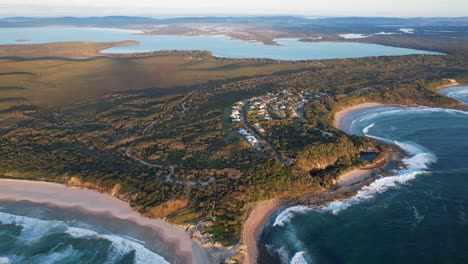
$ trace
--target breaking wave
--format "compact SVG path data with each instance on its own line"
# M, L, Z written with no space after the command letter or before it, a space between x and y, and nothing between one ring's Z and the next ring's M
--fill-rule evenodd
M372 123L372 124L364 128L363 131L364 134L368 134L369 133L369 129L374 127L375 125L375 123Z
M299 251L301 252L297 252L292 259L291 258L290 264L306 264L308 263L304 256L305 252L303 251Z
M390 144L396 145L408 153L411 156L402 160L407 167L393 176L383 177L366 186L362 187L354 196L348 199L335 201L329 203L321 207L312 207L300 205L291 207L278 214L273 224L273 227L281 227L287 225L297 214L305 214L312 211L323 212L329 212L335 214L354 205L373 198L376 195L384 192L399 185L405 184L409 181L414 179L416 176L428 173L429 165L437 160L436 156L423 147L413 142L404 142L396 141L368 134L369 130L376 125L372 123L361 130L366 137L372 138ZM468 115L468 113L463 111L457 110L439 108L417 107L404 108L398 107L388 107L372 110L362 117L358 118L350 123L350 130L356 132L357 130L357 124L365 121L370 122L375 119L383 116L388 115L428 112L443 112L453 114L459 114Z
M360 190L352 198L341 201L335 201L328 204L321 208L322 211L330 212L335 214L351 206L372 198L377 194L382 193L401 184L404 184L413 179L419 175L427 173L428 166L436 161L436 157L424 148L412 142L402 142L394 141L394 143L413 156L402 160L406 165L408 167L394 176L385 177L378 179L369 185L364 187Z
M461 86L459 87L454 87L441 90L441 93L447 96L460 101L466 104L468 104L468 86Z
M312 211L325 212L330 212L334 214L351 206L372 198L377 194L382 193L399 185L404 184L413 179L419 175L427 173L428 166L437 160L435 156L424 148L412 142L402 142L394 141L393 143L397 145L413 156L402 160L407 167L396 175L385 177L378 179L369 185L362 187L362 189L358 191L356 195L348 199L339 201L334 201L322 207L312 207L300 205L291 207L281 212L275 219L272 227L281 227L288 223L298 214L305 214Z
M101 234L93 230L68 226L65 222L54 220L43 220L29 217L21 216L0 212L0 224L7 225L13 225L21 227L21 232L18 237L18 241L22 244L29 245L33 244L49 234L64 234L68 235L72 238L105 239L111 243L108 249L106 263L117 263L129 254L134 254L134 263L141 264L153 263L158 264L164 264L169 263L161 256L153 252L146 248L139 242L113 234ZM63 250L42 256L40 256L41 260L37 259L38 263L59 263L67 259L73 259L79 252L70 245ZM23 262L23 256L18 255L14 255L0 258L0 264L7 263L19 263Z
M280 213L275 219L275 222L273 223L273 227L279 226L283 226L288 223L289 223L292 218L297 214L304 214L314 210L313 209L313 208L307 206L297 205L299 206L295 206L288 208Z
M423 106L413 107L401 107L397 106L393 107L383 106L385 107L378 107L370 110L366 110L365 115L360 117L356 119L351 122L347 131L354 133L359 132L357 127L359 123L365 122L369 122L378 118L383 117L404 114L431 113L445 113L457 115L468 115L467 111L458 110L456 109L436 108L432 108ZM375 123L373 123L367 127L362 130L363 134L367 136L369 129L375 126Z
M300 239L305 239L298 234L306 229L298 223L289 224L295 216L304 215L308 217L318 218L336 214L354 205L373 199L376 195L393 188L407 184L419 175L435 172L441 172L430 167L431 164L437 161L437 157L426 148L411 141L400 140L398 135L409 135L417 141L419 130L413 131L405 126L401 127L391 126L393 119L405 118L402 120L417 120L419 116L402 117L405 115L424 114L425 117L432 117L432 113L444 113L456 118L466 117L468 112L450 109L421 107L401 107L385 106L358 110L358 114L351 116L343 123L347 126L343 128L347 133L361 135L378 140L385 143L397 146L409 154L403 160L404 168L394 172L391 176L380 178L368 185L363 187L351 198L331 202L320 207L313 207L300 205L291 207L278 213L274 219L273 229L269 229L268 238L275 242L266 246L268 253L273 252L278 255L281 263L308 263L310 256L315 254L322 255L315 246L301 244ZM407 205L414 218L413 223L413 229L424 221L430 221L425 218L424 211L413 205ZM449 92L446 96L468 103L468 86ZM466 167L450 169L443 169L444 172L457 173L468 171ZM385 123L384 128L391 127L383 131L378 122ZM290 234L296 234L296 237L290 237ZM420 141L425 142L426 137ZM446 158L441 156L441 161ZM391 131L397 131L394 135ZM299 222L303 222L302 216ZM441 114L435 117L440 118ZM309 243L310 239L306 238Z

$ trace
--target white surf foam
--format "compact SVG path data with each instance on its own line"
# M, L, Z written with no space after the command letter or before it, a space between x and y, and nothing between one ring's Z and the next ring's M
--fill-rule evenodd
M429 113L445 113L455 115L468 115L467 111L458 110L456 109L434 108L427 107L423 106L415 107L395 107L383 106L381 107L375 108L362 113L365 114L361 116L352 121L349 125L348 131L354 134L358 132L358 124L365 122L371 122L382 117L388 116L392 116L401 114L408 115L406 114ZM369 130L363 129L363 133L367 134ZM362 110L356 110L359 111L364 111ZM373 127L372 125L369 129Z
M364 187L358 191L356 195L349 199L338 201L334 201L320 208L315 208L301 205L288 208L279 214L276 218L273 227L279 227L284 226L290 222L297 214L304 214L313 211L317 211L330 212L335 214L351 206L373 198L377 194L384 192L399 185L404 184L413 179L418 175L427 173L426 170L430 164L436 161L436 157L421 146L411 142L391 142L397 145L413 156L402 160L409 167L394 176L389 176L378 179L369 185ZM383 138L376 137L380 140Z
M154 263L157 264L164 264L169 263L161 256L144 247L144 245L117 235L111 234L100 234L95 231L87 229L68 226L65 222L54 220L43 220L29 217L14 215L2 212L0 212L0 223L5 224L12 224L23 227L22 228L20 236L26 243L31 243L49 233L56 232L64 233L76 238L81 238L85 237L106 239L112 243L109 249L107 263L114 263L119 260L124 256L133 251L135 252L135 263L140 264ZM69 256L74 252L69 251L65 252L55 252L52 254L41 257L48 261L42 263L52 263L48 260L53 260L54 263L66 256Z
M279 226L283 226L288 223L289 223L292 218L297 214L304 214L313 210L311 207L299 205L300 206L295 206L288 208L280 213L275 219L275 222L273 223L273 227Z
M407 34L414 34L415 32L416 31L412 28L400 28L399 31L400 31Z
M0 264L9 264L10 262L9 258L5 257L0 257Z
M363 131L364 134L368 134L370 129L374 127L375 125L375 123L372 123L372 124L364 128Z
M292 259L291 258L290 264L306 264L308 263L304 256L305 252L303 251L299 251L301 252L297 252Z
M423 147L416 144L417 143L412 143L395 141L395 144L399 146L399 147L407 152L413 156L402 160L409 168L424 170L428 169L428 165L437 161L437 157L431 153Z
M38 239L39 239L48 233L55 232L61 232L65 231L68 227L63 222L59 221L46 221L28 217L9 214L8 213L0 212L0 222L4 224L13 224L22 227L22 231L19 237L23 240L24 243L32 243Z
M468 96L468 87L465 91L465 89L456 91L452 91L448 93L447 92L447 96L452 97L452 96L456 96L460 95L465 97Z
M362 188L355 196L349 199L341 201L336 201L332 202L322 208L321 207L322 211L329 212L336 214L341 211L350 207L351 206L373 198L377 194L382 193L386 191L391 188L393 188L400 184L403 184L415 178L416 176L425 173L422 171L413 171L409 170L395 176L391 177L386 177L379 179L375 181L371 184Z
M69 245L60 251L58 251L50 253L46 253L38 255L34 257L35 263L66 263L68 259L69 260L71 259L75 259L75 256L80 255L78 250L73 250L73 246ZM17 263L26 262L23 260L21 260L22 256L19 256L19 258L15 259L15 263Z
M454 90L449 90L445 95L449 97L462 102L466 104L468 103L468 87L462 87L462 89L458 88Z
M391 144L397 145L411 155L411 156L402 160L407 167L394 176L385 177L378 179L369 185L363 187L358 191L356 195L348 199L332 202L320 208L316 208L305 206L296 206L288 208L279 214L275 219L273 227L281 227L287 224L298 214L304 214L313 211L330 212L335 214L351 206L373 198L377 194L382 193L390 189L406 183L419 175L426 174L430 164L437 160L436 156L423 147L411 142L392 141L392 140L376 136L369 134L369 130L376 125L373 123L362 130L365 136ZM398 107L387 107L383 108L375 109L350 123L350 130L355 132L358 123L366 121L368 122L376 118L379 118L385 115L393 115L402 113L443 112L451 114L459 114L468 115L468 112L450 109L421 107L410 107L406 108Z
M279 257L280 263L284 264L288 264L289 259L289 255L287 250L283 247L280 247L280 248L276 250L276 254L277 253Z
M360 134L361 131L363 135L371 138L376 139L389 144L394 144L391 140L378 137L368 134L370 129L375 126L375 120L380 119L383 117L389 116L413 114L436 113L445 113L453 115L468 115L468 111L456 110L457 109L434 108L426 107L422 106L416 107L383 106L362 110L358 110L361 114L359 117L350 122L348 126L342 129L348 133L355 134ZM371 125L360 130L359 125L363 123L371 123ZM456 100L458 98L452 97ZM462 102L464 100L458 99Z
M391 32L387 32L384 31L380 32L374 34L376 35L391 35L398 34L400 33Z
M340 34L339 36L345 39L357 39L368 38L372 36L373 35L358 34L354 33L351 33L347 34Z
M151 251L146 248L141 244L129 239L127 239L121 236L104 234L99 234L92 230L71 227L65 232L68 234L76 238L86 237L103 238L112 242L112 244L109 250L109 256L105 263L115 263L115 262L135 250L135 263L140 264L152 263L159 264L168 263L163 257Z
M341 201L334 201L321 208L324 211L330 212L335 214L353 205L372 198L377 194L384 192L399 185L404 184L413 179L419 175L427 173L426 170L430 164L436 161L436 157L421 146L411 142L393 142L413 156L402 160L409 167L394 176L384 177L377 180L367 186L365 186L360 190L357 193L354 197Z

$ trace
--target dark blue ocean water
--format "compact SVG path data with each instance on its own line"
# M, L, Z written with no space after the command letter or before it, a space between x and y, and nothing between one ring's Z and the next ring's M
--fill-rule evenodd
M426 108L376 107L353 113L347 117L349 132L378 138L398 145L410 153L410 158L406 159L407 170L395 172L395 176L380 179L360 191L354 198L329 204L317 210L301 206L290 208L277 214L261 235L260 249L261 263L468 263L468 113L454 110ZM145 263L167 263L166 258L172 262L170 251L165 245L149 245L133 238L132 233L137 233L136 228L126 223L78 212L62 211L46 205L31 204L27 202L0 202L0 264L15 263L39 264L46 263ZM468 87L448 89L443 92L460 100L466 100Z
M302 42L297 39L278 39L277 42L281 45L265 45L261 43L237 40L224 36L155 36L141 35L139 31L95 28L0 28L0 44L26 44L75 41L104 42L111 42L129 40L139 41L140 45L115 47L102 51L106 53L123 53L146 52L165 50L205 50L212 51L215 56L229 58L266 58L278 60L301 60L343 58L354 58L374 56L395 56L413 54L440 54L440 53L372 44L358 43L308 42ZM18 39L28 39L28 42L17 42Z
M136 234L149 231L141 227L136 227L134 223L123 220L114 219L109 216L99 215L83 212L77 209L65 209L54 207L44 204L37 204L25 201L19 202L0 201L0 264L105 264L164 264L169 263L165 258L155 252L156 248L163 249L154 244L149 245L128 235L129 234ZM165 248L163 255L170 256L169 249Z
M395 172L394 176L380 179L363 189L353 198L343 201L338 201L319 208L311 208L300 206L289 208L274 216L261 234L260 247L261 263L456 263L468 263L468 112L420 107L412 108L390 107L375 107L363 110L357 110L346 118L350 134L365 135L398 145L410 154L410 158L404 160L407 169ZM467 103L468 87L458 87L445 90L442 93Z

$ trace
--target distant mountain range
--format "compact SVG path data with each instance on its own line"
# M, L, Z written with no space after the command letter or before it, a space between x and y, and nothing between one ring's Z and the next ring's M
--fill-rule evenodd
M0 19L0 28L53 27L51 26L74 27L126 28L137 29L150 29L159 25L173 25L193 23L220 24L228 24L249 25L282 31L294 34L330 34L334 35L345 32L350 32L364 34L374 34L378 32L386 32L399 33L401 29L410 29L412 33L439 36L442 34L452 37L459 37L466 38L468 35L468 17L448 18L394 18L372 17L347 17L325 18L310 18L290 16L237 17L191 17L169 18L157 18L122 16L109 16L105 17L57 17L45 18L23 17L13 17Z
M108 16L106 17L57 17L45 18L23 17L13 17L0 19L0 27L29 27L56 26L60 25L79 26L113 27L126 26L149 25L188 23L219 23L242 24L248 24L255 23L256 25L273 26L298 25L307 26L354 25L383 26L390 25L413 26L468 26L468 17L448 18L393 18L371 17L346 17L309 19L304 17L286 16L243 17L193 17L171 18L164 18L160 19L156 18L124 16Z

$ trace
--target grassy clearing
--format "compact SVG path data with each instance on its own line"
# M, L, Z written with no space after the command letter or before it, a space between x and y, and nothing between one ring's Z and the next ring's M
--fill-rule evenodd
M146 89L165 89L197 85L213 81L221 81L238 78L273 74L278 72L293 71L313 67L309 64L293 63L261 62L237 60L221 60L210 58L194 58L190 56L150 54L146 56L122 57L98 57L87 60L79 60L66 58L46 57L52 55L69 55L73 57L89 55L95 50L104 47L102 43L69 43L71 52L60 53L65 44L61 43L43 45L26 45L0 46L0 56L7 56L16 58L0 59L0 98L24 98L21 103L36 105L42 108L68 105L78 101L96 98L114 91L132 91ZM4 102L0 101L0 110L20 104L20 102ZM41 58L26 58L33 53ZM59 51L50 52L59 44ZM25 47L31 47L31 51L26 52Z

